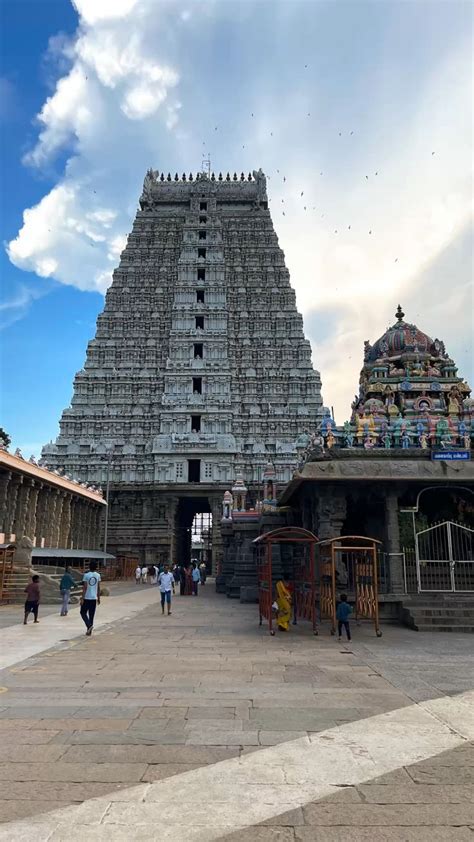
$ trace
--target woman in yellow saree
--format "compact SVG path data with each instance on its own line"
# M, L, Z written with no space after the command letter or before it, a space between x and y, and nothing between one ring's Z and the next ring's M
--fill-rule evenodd
M276 583L276 601L278 606L277 619L277 624L280 631L288 631L291 617L291 594L284 581L281 580Z

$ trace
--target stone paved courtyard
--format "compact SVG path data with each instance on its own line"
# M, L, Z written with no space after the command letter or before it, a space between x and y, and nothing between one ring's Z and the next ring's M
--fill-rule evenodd
M43 618L44 650L24 661L24 635L33 635L43 627L2 629L12 665L0 671L0 840L236 840L267 842L371 840L474 840L474 655L471 635L421 634L389 626L379 640L367 624L355 629L352 645L340 644L323 629L316 639L304 625L273 638L258 623L257 606L244 606L216 595L210 582L196 598L175 598L172 617L161 617L158 591L124 594L103 603L102 623L91 638L85 638L73 612L69 641L56 617ZM10 653L18 647L18 663Z

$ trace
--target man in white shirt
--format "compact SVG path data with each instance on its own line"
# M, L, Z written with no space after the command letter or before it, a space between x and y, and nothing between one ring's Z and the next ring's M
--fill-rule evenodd
M92 633L94 618L97 605L100 604L100 583L101 579L100 575L97 571L97 561L91 561L89 565L89 571L84 574L82 582L82 593L80 613L83 620L86 626L86 635L90 636Z
M169 564L165 564L163 572L159 574L158 580L160 588L162 612L163 616L165 612L165 602L167 603L169 616L171 613L171 591L174 590L174 576L170 571Z
M135 572L135 577L136 585L139 585L141 580L141 566L137 566Z
M143 565L141 571L141 576L142 584L146 584L147 583L148 569L146 565Z

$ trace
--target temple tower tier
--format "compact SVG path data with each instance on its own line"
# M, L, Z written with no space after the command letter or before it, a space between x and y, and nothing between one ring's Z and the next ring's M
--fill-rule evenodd
M144 560L176 554L192 510L212 512L215 543L218 548L223 494L240 474L247 489L247 506L262 498L264 469L271 461L278 485L289 481L298 460L297 443L302 434L320 427L322 414L319 373L312 368L310 348L269 210L264 172L230 177L205 173L179 177L148 170L137 215L97 323L96 337L89 342L84 368L75 375L72 405L63 411L58 439L43 448L43 459L50 467L62 469L82 480L110 486L109 551L137 551ZM179 517L186 510L186 524Z

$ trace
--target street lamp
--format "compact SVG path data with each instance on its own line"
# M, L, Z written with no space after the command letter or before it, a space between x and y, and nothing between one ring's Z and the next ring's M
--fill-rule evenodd
M103 544L104 544L103 551L105 555L107 552L108 530L109 506L110 476L110 470L112 458L112 450L108 449L105 456L102 456L95 451L101 461L106 461L106 479L105 498L106 504L104 520L104 533Z
M104 558L107 552L108 527L109 505L110 474L111 456L110 450L107 455L106 487L105 500L106 498L106 505L104 523Z

